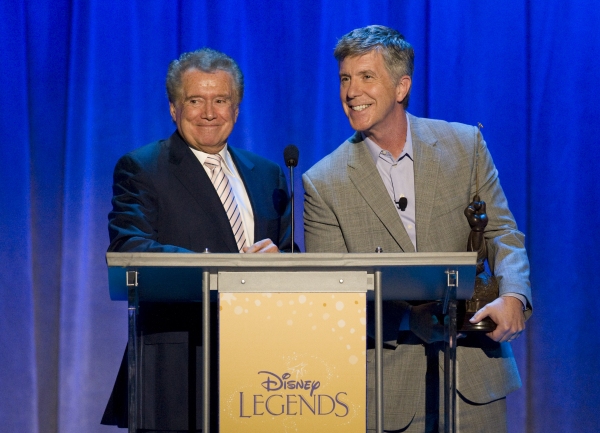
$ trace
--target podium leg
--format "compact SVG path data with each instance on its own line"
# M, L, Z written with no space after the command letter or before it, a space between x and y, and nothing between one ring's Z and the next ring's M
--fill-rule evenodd
M202 432L210 432L210 356L211 356L210 349L211 333L210 326L210 272L204 270L202 280L202 325L203 329L202 340L203 365L202 372L202 411L203 419Z
M384 418L383 401L383 338L382 331L383 327L382 308L382 294L381 271L374 271L374 300L375 322L375 393L376 415L376 429L377 433L383 433L384 426L383 422Z
M138 427L138 419L142 419L139 411L142 406L140 399L142 398L141 391L141 345L138 341L138 336L137 321L139 309L139 301L137 293L137 271L128 271L127 281L128 291L128 344L127 348L128 364L128 433L137 433Z
M445 433L456 433L456 399L457 395L456 384L456 352L457 330L457 302L456 297L458 282L458 272L454 271L447 271L448 276L448 280L444 305L444 313L448 315L449 320L445 327L444 369L444 429Z

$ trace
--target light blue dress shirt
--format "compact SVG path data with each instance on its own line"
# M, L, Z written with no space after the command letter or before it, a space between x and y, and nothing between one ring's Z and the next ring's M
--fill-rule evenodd
M416 237L415 210L414 170L413 161L413 150L410 123L407 116L407 134L404 148L399 158L395 160L390 152L381 148L372 140L363 135L363 139L375 163L384 184L408 234L416 251L417 242ZM406 207L403 211L399 205L399 200L403 197L407 199Z

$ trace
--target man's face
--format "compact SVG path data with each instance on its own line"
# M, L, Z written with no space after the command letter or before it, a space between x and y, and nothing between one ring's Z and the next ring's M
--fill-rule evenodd
M385 66L384 60L380 52L373 50L363 55L347 57L339 64L340 86L340 96L343 107L353 129L363 132L369 137L385 133L389 126L405 113L401 103L410 89L410 77L406 76L402 77L399 82L395 83Z
M195 69L190 69L182 74L182 86L178 100L174 103L170 103L170 113L180 134L191 147L210 154L216 154L224 147L236 121L239 111L238 102L233 87L233 80L230 73L218 70L212 74Z

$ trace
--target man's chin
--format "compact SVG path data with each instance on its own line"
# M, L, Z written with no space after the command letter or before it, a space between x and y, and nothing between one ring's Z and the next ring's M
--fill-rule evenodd
M369 129L369 125L367 123L363 122L353 122L349 117L350 122L350 126L356 131L359 132L363 132Z

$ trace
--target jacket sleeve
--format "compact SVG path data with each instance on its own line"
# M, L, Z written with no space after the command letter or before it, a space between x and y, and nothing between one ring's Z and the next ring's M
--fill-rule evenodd
M304 199L304 214L305 246L307 252L326 252L347 253L348 249L346 244L338 221L332 209L329 207L310 177L309 173L303 174L303 184L305 192Z
M476 156L476 170L479 181L479 195L486 203L486 211L488 215L488 224L485 230L485 236L488 248L488 259L491 269L499 280L500 288L500 295L507 293L515 293L524 296L527 300L526 318L531 314L532 299L529 278L529 263L524 244L525 236L518 228L513 216L508 207L507 201L499 181L498 172L493 162L485 142L480 133L477 133Z
M108 252L192 252L186 249L171 245L163 245L157 241L157 232L159 209L159 201L151 177L134 156L129 154L122 157L116 164L113 177L113 188L112 211L108 214L110 243Z

